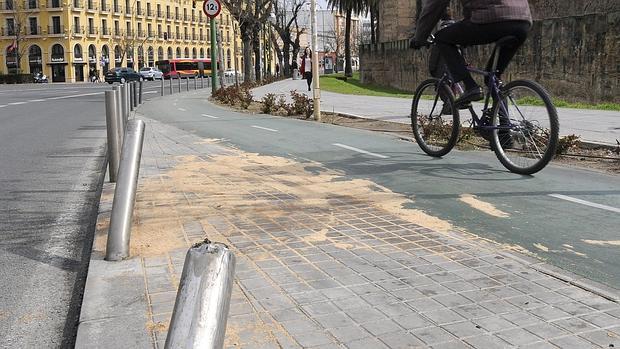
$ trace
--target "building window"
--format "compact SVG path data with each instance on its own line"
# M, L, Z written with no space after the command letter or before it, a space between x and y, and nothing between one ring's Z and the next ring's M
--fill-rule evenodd
M52 18L52 22L51 33L54 34L61 34L61 30L60 17L58 16L53 16Z
M42 53L40 47L36 45L32 45L29 49L29 58L28 56L30 71L31 74L35 74L42 71Z
M106 19L102 19L102 34L105 35L110 35L109 30L107 26L107 21Z
M88 18L89 28L89 34L95 34L96 32L94 24L94 19L92 18Z
M64 60L64 49L60 44L56 44L52 46L51 53L51 61L54 62L63 62Z
M77 61L81 61L83 60L83 56L82 49L80 44L76 44L74 47L74 59Z
M38 35L39 33L37 22L37 18L35 17L30 17L29 20L29 35Z

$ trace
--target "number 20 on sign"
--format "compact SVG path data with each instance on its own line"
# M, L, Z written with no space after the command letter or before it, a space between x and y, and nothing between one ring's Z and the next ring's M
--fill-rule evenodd
M219 0L205 0L203 4L203 10L206 15L211 18L215 17L220 13L221 9L221 5Z

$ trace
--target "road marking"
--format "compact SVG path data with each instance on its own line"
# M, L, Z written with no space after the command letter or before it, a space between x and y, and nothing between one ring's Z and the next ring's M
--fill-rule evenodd
M592 207L610 211L613 212L620 213L620 209L618 208L613 207L605 205L595 203L575 198L572 197L559 194L549 194L549 196L568 201Z
M7 105L0 105L0 109L1 108L7 107Z
M29 102L43 102L46 100L44 99L34 99L32 100L27 101Z
M79 97L97 95L104 94L104 92L99 92L95 93L91 93L74 95L64 96L54 97L50 97L46 99L48 100L53 100L62 99Z
M206 114L201 114L202 116L215 119L218 119L219 117Z
M338 143L337 143L332 144L332 145L357 152L368 155L374 156L376 157L386 159L384 158L389 158L389 156L382 155L380 154L374 153L361 149L346 145Z
M13 103L8 103L8 105L20 105L28 103L26 102L11 102Z
M183 108L176 108L180 111L186 112L185 111L187 110Z
M158 93L158 91L148 91L143 93L148 94Z
M278 130L273 129L259 126L253 125L251 127L264 130L272 132L278 132Z

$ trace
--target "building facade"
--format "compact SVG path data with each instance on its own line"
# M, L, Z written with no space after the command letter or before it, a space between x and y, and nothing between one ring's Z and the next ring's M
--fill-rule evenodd
M5 74L17 71L27 74L42 72L47 75L51 82L72 82L87 81L92 70L101 75L112 67L131 67L137 70L144 66L153 66L157 60L177 58L211 58L210 22L202 11L200 1L194 9L190 0L4 0L0 5L0 73ZM241 68L241 45L238 36L238 26L229 13L223 8L217 19L224 54L219 56L225 69Z

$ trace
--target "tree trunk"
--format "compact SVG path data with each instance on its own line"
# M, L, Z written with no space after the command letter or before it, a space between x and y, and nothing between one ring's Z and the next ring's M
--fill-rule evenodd
M260 35L259 26L257 26L256 30L254 30L252 36L253 34L252 42L253 40L253 48L255 60L255 64L254 69L255 73L256 81L260 81L262 79L261 72L261 60L260 39Z
M247 24L242 24L240 27L241 35L243 46L243 72L245 80L246 81L254 82L254 79L252 63L252 27Z
M351 47L351 22L352 10L348 9L346 13L345 39L345 77L352 77L352 70Z
M283 46L283 50L284 70L284 76L288 76L292 74L291 69L291 64L290 55L291 57L290 50L290 43L284 41Z
M377 8L376 15L376 23L375 32L376 42L377 44L380 43L381 39L380 38L380 14Z
M371 40L371 44L375 45L375 26L374 13L371 9L370 14L370 24Z

